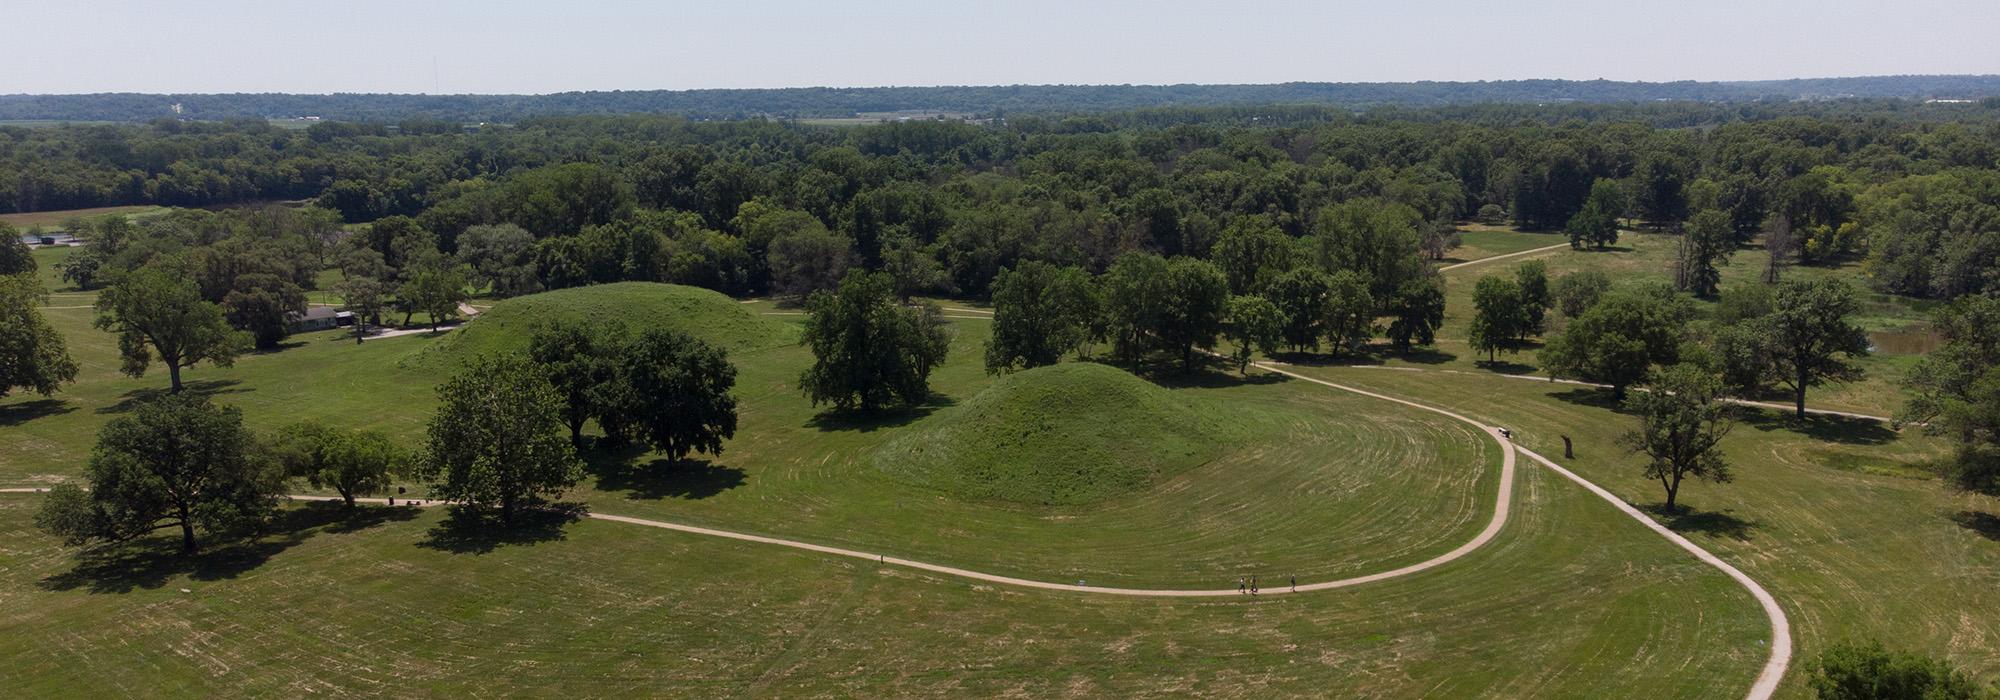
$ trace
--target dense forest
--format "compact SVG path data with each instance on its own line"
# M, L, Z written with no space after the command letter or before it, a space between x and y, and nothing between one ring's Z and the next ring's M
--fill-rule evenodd
M988 297L1000 272L1033 261L1101 274L1132 252L1210 260L1228 275L1232 293L1264 289L1276 276L1303 264L1354 277L1336 280L1370 300L1356 318L1424 313L1437 290L1421 287L1422 257L1441 258L1453 244L1455 223L1475 219L1570 232L1579 244L1603 244L1622 218L1701 241L1682 289L1706 296L1716 291L1699 268L1719 251L1762 236L1785 265L1864 259L1880 290L1935 299L2000 291L2000 107L1968 105L1946 114L1900 101L1793 106L1773 115L1680 104L1586 112L1502 106L1352 113L1322 108L1234 108L1159 110L987 124L923 121L836 129L762 120L707 122L659 116L541 118L468 132L451 123L413 120L396 125L327 122L293 131L249 121L0 129L0 213L140 203L195 207L278 201L308 202L308 208L200 212L80 225L95 243L65 263L64 274L82 287L100 286L154 258L183 251L206 296L219 303L237 293L249 328L258 309L298 308L324 268L376 286L344 294L394 300L404 312L451 308L452 288L466 283L503 295L619 280L650 280L797 297L831 287L851 268L890 272L898 293ZM281 316L265 313L266 342L276 342Z
M859 113L934 110L989 116L1119 111L1168 106L1184 107L1264 105L1425 106L1504 103L1625 103L1666 101L1735 102L1852 98L1979 99L2000 96L2000 76L1894 76L1727 82L1649 82L1544 80L1384 83L1294 83L1251 85L1060 85L664 90L555 93L546 95L270 94L152 94L0 95L0 120L141 121L173 116L208 119L316 116L332 120L390 122L421 118L463 122L513 122L532 117L648 113L671 113L698 119L737 119L749 117L846 117Z

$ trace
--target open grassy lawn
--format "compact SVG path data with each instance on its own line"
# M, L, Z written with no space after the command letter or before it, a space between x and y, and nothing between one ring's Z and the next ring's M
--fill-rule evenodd
M155 215L169 211L169 207L150 205L130 205L79 209L0 214L0 222L11 224L25 233L28 228L38 226L49 228L59 227L65 222L74 218L90 219L115 214L121 214L131 217L142 217Z
M129 694L294 696L306 693L615 696L996 696L1342 695L1376 697L1726 697L1741 693L1765 657L1763 619L1741 589L1557 476L1531 468L1521 474L1517 514L1496 542L1452 565L1389 583L1307 595L1186 601L1078 595L997 587L789 550L591 520L500 541L446 527L442 511L382 511L347 522L316 506L285 517L283 531L255 545L215 551L190 562L143 549L127 561L83 563L28 525L35 496L0 495L0 641L0 683L23 696Z
M938 396L929 406L872 417L830 415L810 405L794 387L811 354L795 344L797 316L771 316L710 292L628 283L508 301L466 328L434 338L420 335L354 344L339 330L297 336L286 350L242 356L232 368L198 367L183 373L191 388L243 409L251 427L267 431L310 416L357 428L384 429L414 444L434 403L432 388L463 357L520 346L534 318L556 315L588 318L626 308L631 321L688 329L736 349L741 426L720 457L674 465L637 451L590 451L591 473L571 497L608 512L771 534L1044 580L1135 586L1227 587L1238 575L1267 572L1323 581L1427 560L1471 538L1491 516L1500 458L1497 447L1471 428L1432 414L1293 381L1245 381L1219 374L1173 379L1169 395L1201 415L1226 416L1232 440L1200 459L1088 506L1043 506L996 499L969 499L896 470L876 452L895 438L944 425L994 381L979 364L989 321L956 318L951 360L932 376ZM56 398L12 397L0 403L0 485L45 485L78 475L99 427L135 401L162 391L165 377L125 378L110 335L89 328L90 309L50 309L48 315L69 340L84 372ZM1038 442L1019 454L1026 459L1057 445ZM656 303L642 299L678 289Z
M1461 245L1447 253L1443 263L1447 265L1466 262L1548 246L1566 243L1567 239L1562 233L1528 232L1504 228L1473 225L1464 227L1460 234Z
M1872 421L1821 419L1796 427L1775 411L1747 410L1724 446L1736 480L1724 485L1691 482L1682 489L1681 502L1693 512L1662 519L1738 567L1769 589L1786 609L1799 644L1799 659L1809 660L1829 642L1852 637L1872 637L1946 657L1989 680L2000 674L2000 577L2000 501L1952 492L1930 477L1924 465L1945 453L1945 444L1912 431L1896 433ZM1610 410L1606 391L1485 376L1328 367L1294 369L1311 375L1455 407L1476 418L1512 428L1517 442L1557 461L1641 507L1656 505L1664 498L1659 483L1642 478L1641 461L1616 444L1617 436L1638 421ZM1565 433L1576 442L1576 460L1561 460ZM1795 663L1788 687L1800 691L1801 669Z

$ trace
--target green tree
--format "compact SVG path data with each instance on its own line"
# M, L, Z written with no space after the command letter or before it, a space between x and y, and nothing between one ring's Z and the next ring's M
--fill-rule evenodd
M800 343L812 349L815 364L802 374L799 385L815 406L824 403L843 411L856 407L869 412L893 402L916 404L929 399L928 375L946 359L950 337L936 305L901 306L896 303L893 279L884 273L850 271L834 292L817 292L807 299L807 316Z
M431 330L436 332L442 323L455 320L459 312L459 306L467 297L466 291L467 281L463 266L451 264L444 260L439 259L417 266L398 289L398 296L407 303L409 309L426 313L429 317Z
M122 371L131 376L142 377L155 356L169 368L171 389L175 392L182 390L181 369L205 362L227 367L250 345L248 335L229 327L219 306L202 299L194 280L180 266L166 261L144 265L101 294L96 304L95 327L117 334L123 361Z
M1735 245L1734 227L1726 213L1713 209L1705 209L1696 213L1687 220L1681 237L1675 271L1677 288L1701 298L1714 298L1718 291L1721 276L1716 265L1726 263Z
M290 333L292 320L305 312L308 306L304 290L294 283L270 274L252 273L237 277L233 288L223 296L220 304L224 317L232 326L249 332L257 349L275 349Z
M1552 302L1551 293L1545 263L1539 260L1533 260L1522 263L1515 269L1515 282L1520 291L1524 314L1524 335L1539 335L1545 328L1546 314Z
M1626 411L1639 415L1640 427L1620 438L1632 451L1648 456L1645 477L1658 481L1665 491L1665 510L1670 513L1676 510L1676 498L1684 479L1691 477L1716 483L1728 483L1731 475L1719 445L1732 427L1722 382L1705 367L1684 363L1660 369L1653 377L1647 391L1637 392L1625 399Z
M1626 387L1643 379L1653 365L1668 365L1678 362L1684 327L1694 312L1691 303L1668 288L1646 286L1614 290L1571 321L1564 331L1550 340L1540 353L1541 364L1553 375L1610 385L1617 399L1624 400Z
M731 393L737 373L722 350L684 333L663 329L651 329L638 336L623 351L617 378L627 400L610 407L618 411L637 437L675 461L683 460L692 452L720 454L723 440L733 437L737 426L736 400Z
M356 344L362 343L368 325L372 323L379 325L381 313L386 306L388 268L377 251L363 248L350 251L343 256L340 266L344 276L335 289L355 316L353 327Z
M541 370L521 355L477 356L437 389L440 405L428 424L426 448L416 467L417 475L432 482L432 493L439 498L478 510L499 506L502 522L511 525L517 512L546 496L558 497L581 477L582 465L572 444L562 436L562 400Z
M1963 297L1933 313L1933 325L1944 340L1942 345L1919 360L1902 383L1913 394L1896 418L1903 423L1923 423L1926 432L1950 437L1955 445L1952 478L1958 488L1988 493L2000 492L2000 297Z
M458 260L469 268L475 281L489 288L498 296L508 297L534 293L542 289L534 259L534 236L526 230L510 223L494 226L482 225L469 227L456 238Z
M1407 353L1415 345L1430 345L1435 341L1435 330L1442 325L1446 302L1444 280L1439 274L1411 280L1404 283L1386 309L1391 321L1386 331L1387 336L1398 353Z
M1212 258L1227 276L1232 295L1261 294L1280 276L1296 266L1297 246L1293 239L1264 217L1245 217L1227 226L1214 244Z
M292 424L283 430L276 441L275 452L288 475L305 479L314 488L332 489L342 497L347 507L353 508L357 497L386 491L395 475L405 470L411 457L387 435L374 431L351 432L337 429L317 419Z
M1214 347L1223 328L1229 296L1227 278L1210 262L1181 256L1168 261L1162 309L1153 332L1165 348L1177 354L1183 371L1192 371L1200 357L1196 349L1208 350Z
M269 515L283 487L282 473L258 453L237 409L217 407L197 397L169 396L140 404L131 414L114 419L103 428L86 467L87 491L71 483L55 487L36 517L37 526L74 544L126 541L163 528L179 528L184 553L197 551L196 529L215 534L239 530Z
M527 350L529 359L542 370L564 404L560 414L569 431L572 444L581 447L583 426L591 419L617 409L605 405L609 385L618 381L625 343L623 326L605 326L557 320L531 330Z
M31 249L20 238L16 229L4 222L0 222L0 276L10 276L36 272L38 268Z
M1580 316L1593 304L1612 288L1612 282L1608 274L1600 270L1590 269L1567 273L1555 281L1551 294L1555 306L1566 318L1573 319Z
M1253 356L1259 352L1269 355L1277 352L1283 340L1284 317L1275 305L1263 297L1247 295L1231 296L1228 303L1228 321L1224 334L1233 346L1232 360L1237 364L1239 371L1247 375L1247 368Z
M1772 311L1761 324L1774 348L1772 359L1778 380L1793 391L1797 417L1806 416L1806 395L1808 387L1835 382L1853 381L1861 378L1862 370L1849 359L1867 355L1869 346L1865 331L1848 320L1858 305L1851 287L1835 278L1813 281L1794 280L1781 284L1777 290Z
M1129 364L1135 364L1153 349L1161 345L1161 340L1154 332L1162 322L1168 295L1166 287L1168 263L1165 259L1151 253L1129 253L1117 259L1100 279L1102 306L1101 311L1106 333L1113 345L1113 352L1121 360Z
M1338 353L1355 352L1374 336L1376 303L1369 291L1368 281L1358 272L1344 270L1328 276L1327 297L1321 311L1325 332L1332 347Z
M1490 362L1497 362L1497 351L1504 349L1514 353L1516 345L1526 334L1528 317L1519 286L1512 281L1495 276L1484 276L1477 281L1474 292L1475 313L1470 325L1468 341L1474 351L1488 353Z
M1565 229L1572 248L1581 249L1588 245L1601 249L1617 242L1618 234L1618 221L1625 208L1624 195L1615 180L1599 179L1593 182L1583 208L1569 219Z
M69 354L63 336L43 316L38 307L46 298L40 285L30 274L0 275L0 398L17 388L32 390L44 396L52 395L63 384L74 381L79 366Z
M2000 695L1990 688L1982 688L1969 676L1944 661L1908 652L1887 650L1879 641L1858 642L1840 642L1830 645L1816 660L1809 681L1816 698L1823 700L1990 700Z
M1064 354L1078 349L1087 338L1090 322L1097 311L1092 283L1087 272L1075 267L1061 268L1037 261L1024 261L1016 269L1003 268L993 284L993 311L992 335L986 343L985 367L991 373L1056 364Z
M777 232L770 241L767 262L771 275L773 291L781 295L803 297L818 291L830 289L843 280L852 259L853 241L830 231L816 219L799 211L796 217L799 225Z
M1283 342L1295 351L1302 352L1317 349L1321 338L1325 333L1327 299L1331 291L1332 281L1326 273L1310 268L1299 268L1279 277L1268 291L1267 296L1279 309L1285 320L1282 333Z

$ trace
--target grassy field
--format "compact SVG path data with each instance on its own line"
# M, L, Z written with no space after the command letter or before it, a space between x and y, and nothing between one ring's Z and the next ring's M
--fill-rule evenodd
M0 684L35 694L88 694L151 687L172 694L289 694L324 690L491 694L991 695L1344 694L1371 696L1730 696L1741 692L1764 660L1765 620L1742 589L1564 480L1524 465L1513 518L1496 541L1454 564L1390 582L1295 598L1188 602L1112 599L1000 588L784 550L592 521L501 536L457 527L435 512L345 520L313 507L290 513L274 536L186 561L146 547L115 560L77 559L28 525L36 496L0 496ZM1300 381L1212 374L1159 378L1158 399L1209 413L1223 412L1234 436L1221 449L1085 506L1026 505L886 472L898 445L978 420L997 383L979 363L989 321L954 318L951 359L932 376L938 398L927 406L864 419L821 413L794 388L811 355L793 344L798 317L692 290L618 285L504 302L463 331L354 344L336 331L298 336L288 348L186 373L194 389L241 408L258 430L310 416L416 439L451 359L519 345L523 329L546 317L613 318L716 334L739 368L740 431L719 457L673 465L639 453L591 453L589 477L569 497L597 511L769 534L1041 580L1136 586L1225 587L1240 574L1306 582L1376 571L1426 559L1469 539L1491 515L1499 453L1467 425ZM1865 633L1942 652L1990 677L2000 671L1992 575L2000 561L1992 504L1943 492L1921 466L1941 445L1857 422L1816 423L1802 433L1766 417L1740 426L1730 445L1739 483L1685 489L1698 513L1671 522L1770 587L1788 609L1802 648L1784 693L1801 697L1800 668L1827 640ZM1524 445L1559 456L1561 431L1579 439L1578 471L1642 505L1659 497L1612 440L1627 424L1586 390L1493 376L1450 351L1477 266L1454 273L1446 350L1401 369L1306 367L1302 371L1444 406L1515 429ZM123 378L111 336L90 328L87 296L55 296L47 313L69 340L84 375L55 399L0 399L0 486L41 485L79 474L98 426L164 386L163 377ZM1645 265L1663 243L1641 236L1616 253L1550 253L1551 265ZM1078 438L1101 447L1117 433Z
M1568 238L1559 233L1525 232L1493 227L1473 226L1464 228L1460 233L1461 245L1447 253L1444 261L1446 265L1466 262L1548 246L1566 243Z
M0 222L11 224L25 233L28 228L38 226L49 228L56 228L72 218L83 218L88 219L117 214L141 218L167 212L170 208L151 205L132 205L66 210L0 214Z
M2000 504L1990 498L1952 493L1923 467L1944 454L1945 444L1910 431L1898 433L1872 421L1820 419L1796 426L1775 411L1746 410L1724 446L1737 480L1728 484L1690 483L1680 499L1692 512L1662 519L1757 579L1779 599L1792 621L1801 659L1809 659L1830 641L1871 636L1946 657L1992 680L2000 671L2000 590L1992 585L2000 568ZM1642 508L1656 506L1663 497L1658 483L1642 478L1640 461L1617 444L1618 435L1638 422L1610 409L1606 391L1489 376L1326 367L1294 369L1319 377L1457 407L1474 417L1510 427L1518 442L1554 459L1562 455L1564 434L1576 441L1576 459L1558 461ZM1801 670L1796 663L1788 685L1798 692Z

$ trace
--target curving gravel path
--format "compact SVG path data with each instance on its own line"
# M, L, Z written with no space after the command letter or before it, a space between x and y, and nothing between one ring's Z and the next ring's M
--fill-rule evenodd
M1571 247L1569 243L1562 243L1553 245L1482 258L1437 268L1439 272L1443 272L1494 261L1519 257Z

